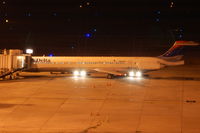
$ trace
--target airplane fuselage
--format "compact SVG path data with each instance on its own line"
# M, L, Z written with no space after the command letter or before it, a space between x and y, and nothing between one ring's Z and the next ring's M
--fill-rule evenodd
M132 69L147 70L157 70L162 68L166 65L161 64L162 60L156 57L47 57L37 56L33 56L32 59L32 64L30 69L28 70L33 71L70 71L78 69L83 69L89 71L94 71L98 69L103 70L124 71Z

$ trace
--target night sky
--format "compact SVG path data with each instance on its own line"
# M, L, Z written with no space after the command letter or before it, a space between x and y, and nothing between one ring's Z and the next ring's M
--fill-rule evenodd
M175 40L187 40L200 41L200 6L197 1L187 0L115 0L53 0L0 0L0 49L8 48L15 48L20 49L33 48L35 52L35 55L51 54L58 55L109 55L138 56L145 54L140 52L142 51L147 55L151 55L150 52L145 52L146 51L151 51L157 54L162 50L168 48Z

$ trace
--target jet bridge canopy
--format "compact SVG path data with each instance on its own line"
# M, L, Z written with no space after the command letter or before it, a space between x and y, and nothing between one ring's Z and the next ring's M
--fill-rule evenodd
M12 74L18 71L20 71L25 68L29 66L30 62L29 64L28 58L30 58L30 55L24 54L23 54L22 50L14 49L7 50L5 49L3 50L1 50L0 59L0 78L4 78L4 77Z

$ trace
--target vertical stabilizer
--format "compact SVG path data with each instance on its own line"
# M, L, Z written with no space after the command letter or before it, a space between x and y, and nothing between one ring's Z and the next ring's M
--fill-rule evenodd
M160 58L175 57L182 57L183 55L183 49L187 46L195 46L199 45L199 43L192 41L176 41L172 47L166 52L162 55L158 57L160 57Z

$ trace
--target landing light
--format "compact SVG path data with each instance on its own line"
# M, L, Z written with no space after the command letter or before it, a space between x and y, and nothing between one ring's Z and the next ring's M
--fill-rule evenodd
M86 71L82 70L82 71L75 70L73 73L73 74L76 78L78 76L85 77L87 75Z
M79 76L79 71L74 71L73 74L75 76Z
M136 72L136 77L141 77L142 75L143 74L139 71Z
M80 74L82 76L86 76L86 71L81 71Z
M128 74L129 77L142 77L142 72L140 71L135 71L137 72L133 71L130 71Z
M130 71L129 74L130 77L134 77L135 75L133 71Z

